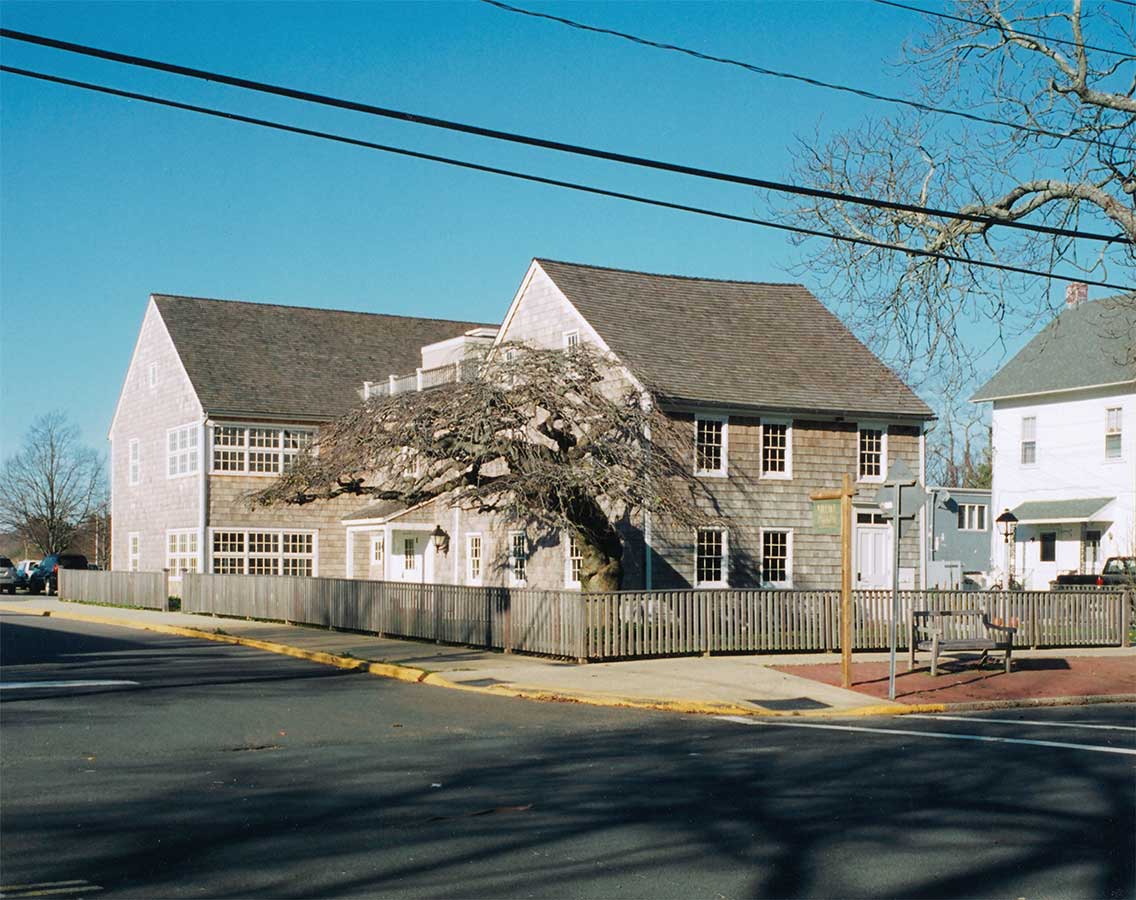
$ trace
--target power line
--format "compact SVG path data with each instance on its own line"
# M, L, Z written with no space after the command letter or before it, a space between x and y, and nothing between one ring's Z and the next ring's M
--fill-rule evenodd
M868 90L820 80L799 74L771 69L731 58L718 56L678 45L653 40L629 33L547 13L527 9L496 0L480 0L485 4L510 13L551 21L574 29L616 37L647 47L679 53L704 61L736 67L755 74L804 83L814 87L846 93L867 99L910 107L918 110L1031 133L1043 136L1069 140L1121 150L1132 150L1136 148L1082 136L980 115L959 110L935 106L904 98L876 93Z
M1109 235L1003 219L994 216L965 213L867 197L739 175L663 161L459 122L329 96L63 41L43 36L0 28L0 37L107 60L341 109L497 140L645 168L778 192L830 200L871 207L1025 230L1054 236L1125 244L1130 243L1124 235Z
M0 71L20 76L223 119L397 155L569 190L730 221L758 226L811 237L817 237L945 261L1067 282L1077 282L1124 292L1134 290L1131 286L1048 273L1005 264L972 259L956 255L907 247L744 216L561 180L383 144L191 104L0 64Z
M937 18L976 26L1005 33L1005 29L999 23L992 21L983 21L938 11L930 10L893 0L872 0L872 2ZM1014 29L1015 34L1042 41L1048 44L1056 44L1074 47L1080 46L1084 49L1129 58L1133 57L1133 52L1084 44L1079 44L1075 41Z

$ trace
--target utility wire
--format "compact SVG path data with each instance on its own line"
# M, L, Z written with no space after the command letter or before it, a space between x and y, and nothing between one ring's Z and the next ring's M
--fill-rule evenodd
M550 21L583 31L612 36L644 46L679 53L704 61L737 67L755 74L804 83L814 87L846 93L867 99L910 107L918 110L1060 139L1065 139L1120 150L1134 150L1133 146L1111 143L1097 139L989 117L954 109L939 107L900 97L880 94L864 89L820 80L795 73L775 70L738 60L714 55L678 45L653 40L629 33L547 13L527 9L496 0L481 0L481 2L506 12Z
M1078 282L1124 292L1133 290L1132 286L1055 274L1004 264L972 259L957 255L925 250L790 225L581 184L373 142L196 105L0 64L0 71L19 76L219 118L402 156L569 190L762 227L813 237L818 237L950 262L1069 282Z
M976 26L1005 33L1005 29L995 21L983 21L938 11L923 8L893 0L872 0L872 2L937 18ZM1084 44L1079 45L1074 41L1020 30L1015 27L1014 31L1019 35L1052 44L1080 47L1084 49L1129 58L1135 55L1131 49L1127 51ZM1117 0L1118 3L1126 0Z
M329 96L63 41L43 36L0 28L0 37L121 63L228 85L244 89L461 133L645 168L779 192L872 207L1023 230L1055 236L1124 244L1131 243L1124 235L1110 235L1004 219L993 216L967 213L884 200L711 170L474 125Z

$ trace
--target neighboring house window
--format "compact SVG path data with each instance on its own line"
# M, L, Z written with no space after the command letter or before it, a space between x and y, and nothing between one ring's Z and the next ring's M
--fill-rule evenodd
M316 557L314 532L247 530L215 530L212 534L212 571L219 574L253 574L310 576L314 574Z
M1021 418L1020 465L1036 465L1036 417L1030 416Z
M376 535L372 535L370 541L370 558L369 562L371 566L382 569L384 565L385 549L385 536L381 534Z
M128 567L130 571L139 571L140 567L140 533L133 532L128 534Z
M141 478L140 443L138 439L131 439L128 444L129 456L129 482L130 486L139 485Z
M885 476L886 430L882 428L861 426L858 430L858 478L862 481L883 481Z
M988 506L980 504L958 504L958 529L964 531L987 531L987 518Z
M702 528L697 531L695 551L695 587L726 586L726 552L727 542L725 529L717 528Z
M478 584L482 581L483 561L483 542L481 533L467 534L466 541L467 582L471 584Z
M1122 459L1122 411L1120 407L1106 409L1105 448L1105 459Z
M695 473L703 475L725 475L727 471L727 456L728 440L727 419L723 417L695 417Z
M311 430L291 428L274 428L219 425L213 428L212 470L218 473L263 475L273 475L289 471L298 453L310 446L314 436Z
M417 567L417 556L416 551L417 543L417 539L413 537L406 537L403 542L403 565L405 572L414 571Z
M761 477L772 477L787 478L791 477L791 449L792 429L790 423L762 420L761 425Z
M1056 554L1056 538L1057 536L1055 532L1046 532L1040 534L1040 562L1054 562Z
M527 563L528 549L526 535L522 532L509 532L509 547L510 551L509 562L511 583L515 585L523 585L527 578Z
M791 549L792 539L791 532L786 530L762 530L762 582L774 586L789 586L791 582Z
M580 338L578 330L564 332L564 347L567 349L574 349L578 347L580 343Z
M196 473L198 465L197 438L197 425L188 425L179 428L167 430L167 477L173 478L183 475Z
M1082 562L1081 571L1089 573L1097 573L1100 563L1100 554L1101 532L1097 530L1085 530L1082 545Z
M566 586L570 588L579 588L581 584L581 575L583 556L579 541L575 533L571 532L568 536L567 545L568 551L566 577Z
M171 576L178 577L187 572L197 572L198 560L198 533L194 530L167 531L167 567Z

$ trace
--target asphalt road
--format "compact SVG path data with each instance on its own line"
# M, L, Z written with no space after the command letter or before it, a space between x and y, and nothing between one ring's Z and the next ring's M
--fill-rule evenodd
M1136 894L1136 710L1126 705L915 719L791 720L770 724L498 699L380 679L228 645L5 613L0 619L0 874L3 897L241 897L372 896L413 897L1124 897Z

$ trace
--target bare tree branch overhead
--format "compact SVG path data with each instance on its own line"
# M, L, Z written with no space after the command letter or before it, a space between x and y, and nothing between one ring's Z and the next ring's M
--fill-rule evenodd
M944 20L905 52L902 70L935 105L980 112L1056 134L969 125L965 132L933 115L910 113L869 121L856 130L823 140L802 140L796 173L810 185L988 216L996 222L953 221L915 213L861 207L838 201L812 202L784 211L786 220L908 247L1068 274L1083 273L1136 284L1136 8L1112 4L1082 5L1081 0L1006 1L975 0L957 5L960 16L978 23ZM997 341L1017 333L1050 314L1060 298L1049 299L1049 282L940 260L827 241L801 239L807 254L799 268L821 278L859 332L917 384L934 383L938 391L964 385L972 378L974 361L990 347L977 345L968 324L993 322ZM1016 231L997 224L1020 221L1116 233L1117 243L1078 245L1076 239ZM1085 47L1093 41L1133 52L1106 55ZM1034 35L1048 35L1072 42L1072 46L1045 41Z
M561 351L502 344L473 380L373 399L322 430L313 448L297 457L294 468L252 499L256 504L303 503L350 493L414 504L442 496L451 505L550 530L569 529L575 533L583 554L581 583L584 590L616 590L620 586L622 545L618 524L633 515L649 511L681 526L703 523L700 482L692 475L693 439L690 427L661 413L641 386L632 383L616 364L587 345Z
M102 461L96 451L80 443L78 428L70 423L63 412L51 412L37 419L28 431L21 449L5 462L0 472L0 525L36 546L45 555L67 550L81 529L103 501L105 490Z

